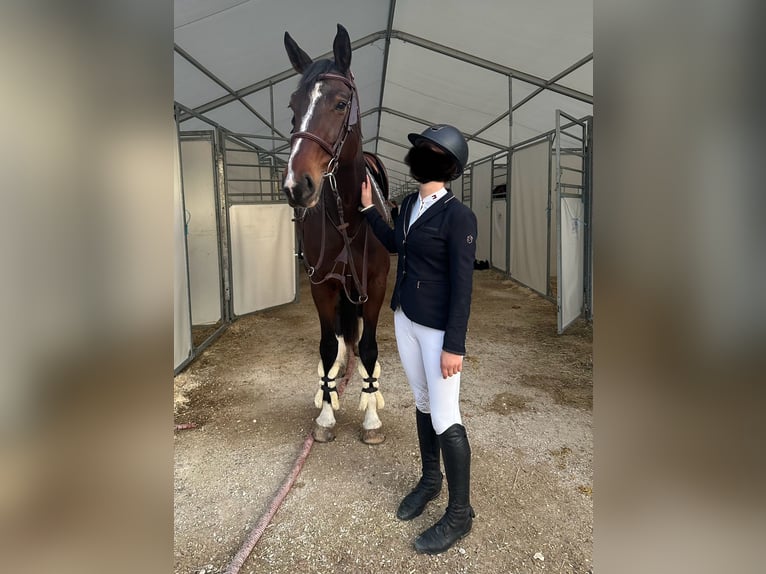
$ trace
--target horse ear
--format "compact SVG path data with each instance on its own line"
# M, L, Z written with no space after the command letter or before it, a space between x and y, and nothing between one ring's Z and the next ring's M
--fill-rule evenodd
M297 72L301 74L312 64L312 60L297 44L287 32L285 32L284 41L285 46L288 56L293 67Z
M344 75L347 72L350 66L352 52L350 39L347 31L341 24L337 24L337 32L333 46L335 63Z

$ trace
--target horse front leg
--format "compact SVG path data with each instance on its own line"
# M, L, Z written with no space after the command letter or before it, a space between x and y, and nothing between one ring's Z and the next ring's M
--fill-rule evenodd
M315 420L313 435L316 442L329 442L335 439L334 428L336 420L333 412L339 408L337 382L345 365L346 352L345 343L335 335L335 308L338 291L318 285L312 285L312 293L319 316L321 332L320 349L320 359L317 370L319 378L319 388L315 395L314 404L320 411L319 415Z
M363 315L363 329L362 336L358 344L360 361L358 369L363 381L359 407L365 414L362 426L361 438L364 443L373 445L382 443L385 439L385 435L382 429L382 423L378 415L378 409L382 409L386 405L378 384L381 370L380 364L377 360L378 356L378 350L376 338L376 330L379 306L378 310L368 309L366 303Z

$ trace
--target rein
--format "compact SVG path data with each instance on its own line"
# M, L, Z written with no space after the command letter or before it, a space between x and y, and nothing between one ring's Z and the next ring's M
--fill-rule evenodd
M362 270L362 279L359 278L353 258L351 243L356 237L361 226L351 238L347 232L349 224L345 221L341 197L338 193L336 175L340 156L347 137L359 120L359 109L356 95L357 91L353 80L338 74L326 73L318 76L317 81L328 79L341 81L351 89L351 100L346 112L341 130L335 142L332 146L317 135L307 131L295 132L291 138L291 146L299 139L308 139L318 144L331 157L322 177L328 181L335 200L339 221L338 225L332 224L343 238L344 246L335 258L331 270L322 278L315 281L314 276L323 263L326 239L326 220L331 218L324 199L324 185L320 192L322 219L320 254L317 262L314 266L309 265L304 256L304 262L310 281L314 284L319 284L331 279L336 279L342 284L347 297L353 304L363 304L368 300L367 289L367 263L368 229L365 225ZM337 262L349 266L354 283L359 296L355 302L352 298L347 287L345 275L334 272ZM303 226L307 210L303 209L300 215L294 219L303 240Z
M348 224L343 222L337 226L332 221L328 207L324 200L324 189L320 198L322 219L320 252L317 262L311 266L306 259L305 254L303 259L307 274L312 284L320 284L331 279L336 279L342 284L348 300L354 304L363 304L368 300L367 289L367 271L368 227L364 226L364 241L361 280L356 270L351 244L356 238L362 227L361 224L353 236L349 237L347 232ZM329 218L334 227L342 237L344 242L343 247L334 259L332 267L322 278L314 279L317 272L321 267L324 261L326 238L326 222ZM351 276L359 296L355 301L350 294L346 282L346 276L342 273L347 264L350 268ZM304 236L302 227L305 223L306 209L302 214L294 219L302 241ZM340 273L334 271L339 262L343 267ZM339 213L343 212L339 205Z

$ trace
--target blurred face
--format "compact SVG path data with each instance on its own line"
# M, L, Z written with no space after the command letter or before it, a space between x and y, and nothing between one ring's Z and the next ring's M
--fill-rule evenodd
M420 183L425 183L433 181L444 183L452 179L456 169L456 164L453 158L438 147L432 144L424 143L411 148L407 154L404 161L410 168L410 173L413 178Z

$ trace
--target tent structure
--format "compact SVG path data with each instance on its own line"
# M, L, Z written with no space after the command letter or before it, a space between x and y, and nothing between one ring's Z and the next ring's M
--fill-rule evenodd
M269 261L281 261L270 246L277 237L286 242L281 252L294 264L289 209L281 196L280 173L288 153L291 114L286 105L298 79L284 51L283 36L286 30L313 59L330 56L338 22L349 31L353 50L351 66L359 92L364 148L381 156L391 179L390 197L397 199L416 188L403 161L408 145L406 135L437 123L453 123L469 141L469 170L451 186L454 193L478 214L477 257L564 306L561 293L575 291L570 317L590 310L588 225L593 97L593 0L483 0L460 2L449 0L216 0L175 0L174 40L176 120L181 144L177 202L186 215L177 223L186 235L190 300L224 300L194 310L191 324L224 323L233 316L288 301L295 296L294 277L283 264L277 271L287 290L283 297L258 295L248 282L259 273L251 268L237 270L238 263L260 258L253 244L268 245ZM560 254L575 252L574 281L562 286ZM574 243L560 246L572 234ZM569 320L562 318L560 332Z

